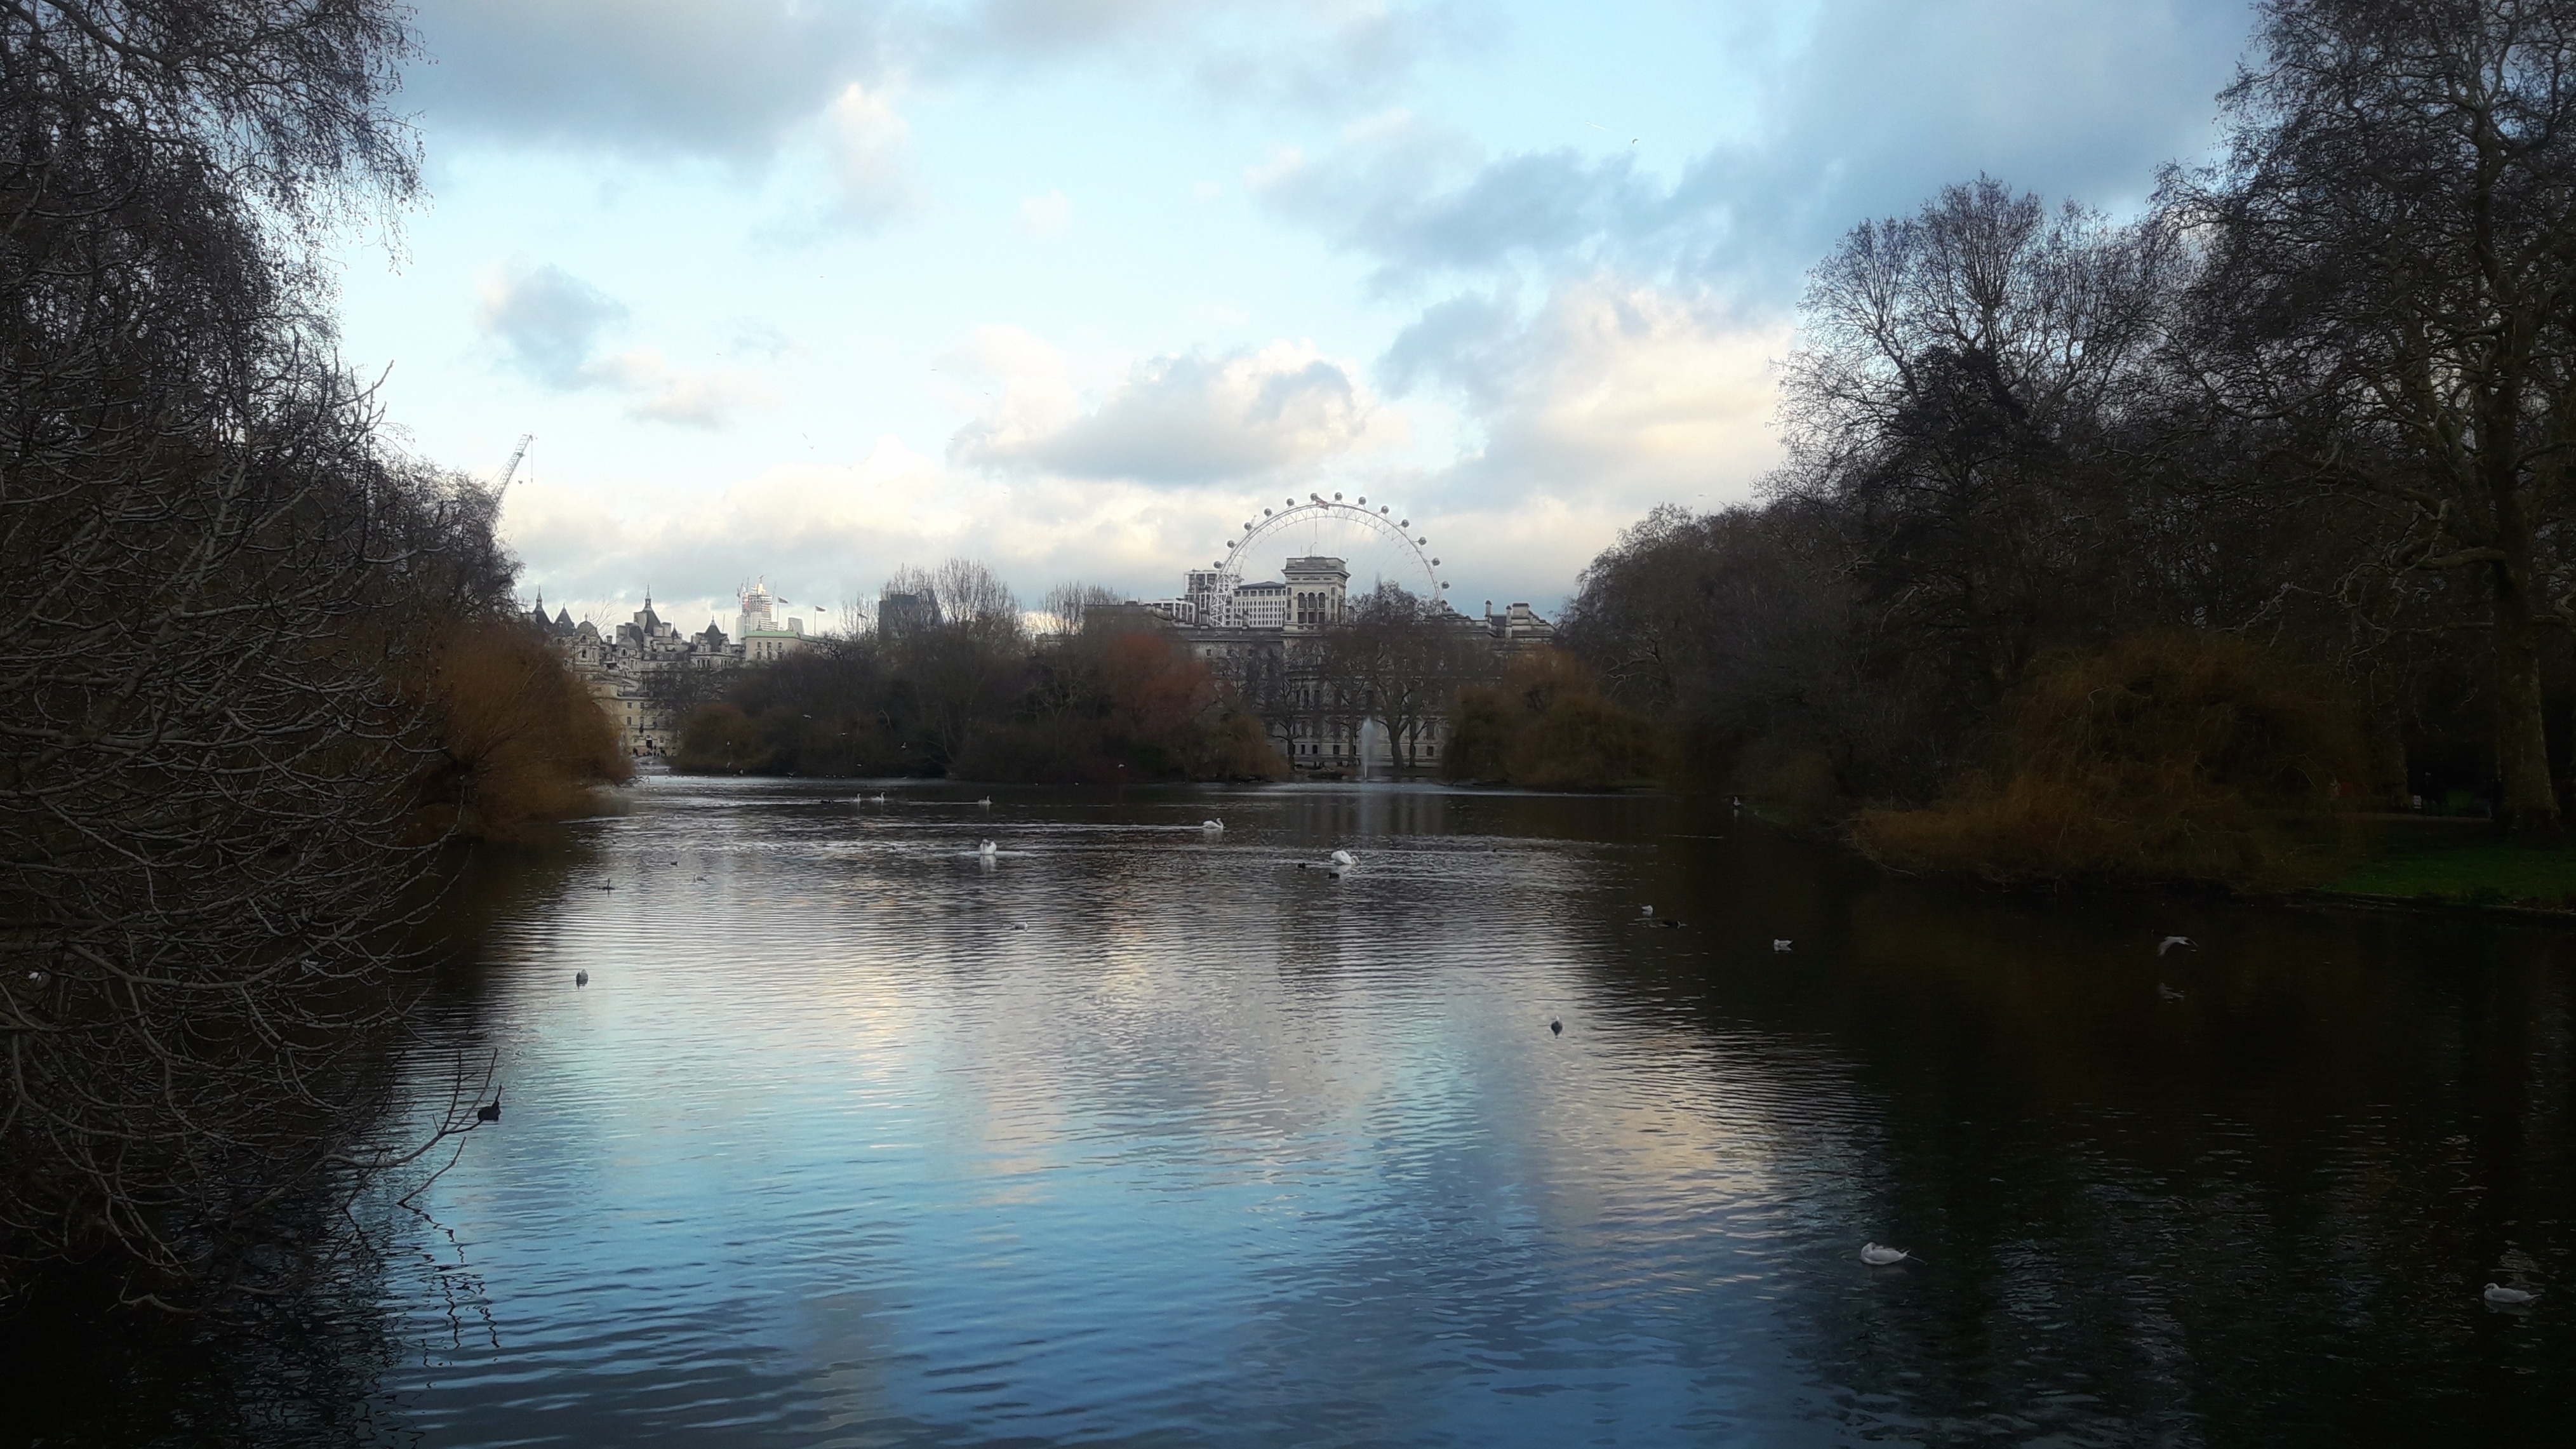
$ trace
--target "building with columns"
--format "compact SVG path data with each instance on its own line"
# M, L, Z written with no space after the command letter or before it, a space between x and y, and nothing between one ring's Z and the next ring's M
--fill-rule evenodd
M1445 695L1458 684L1496 677L1512 653L1553 643L1555 628L1524 602L1473 619L1434 601L1433 627L1450 631L1475 677L1453 680L1399 739L1332 675L1329 635L1349 618L1347 561L1331 556L1298 556L1284 560L1281 580L1247 582L1221 570L1192 570L1179 597L1094 607L1085 614L1086 630L1149 629L1164 632L1227 683L1268 724L1273 743L1301 775L1390 779L1408 760L1418 769L1436 770L1450 734Z

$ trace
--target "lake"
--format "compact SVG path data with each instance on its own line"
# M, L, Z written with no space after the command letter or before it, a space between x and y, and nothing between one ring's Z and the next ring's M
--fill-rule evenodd
M506 1109L429 1192L392 1261L324 1302L280 1307L263 1330L65 1325L17 1363L19 1432L49 1444L731 1445L2262 1444L2465 1441L2563 1427L2576 1386L2576 937L2534 925L2155 895L2014 895L1898 878L1708 802L1361 787L1043 792L661 777L562 849L489 857L459 891L435 1029L449 1046L496 1055ZM2528 1311L2488 1308L2480 1286L2518 1278L2545 1291ZM1867 1240L1918 1255L1887 1268L1860 1261Z

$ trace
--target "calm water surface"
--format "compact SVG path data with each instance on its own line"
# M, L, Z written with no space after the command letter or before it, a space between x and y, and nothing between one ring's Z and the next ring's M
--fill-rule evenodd
M1905 881L1688 802L1309 788L1106 796L890 786L653 779L570 848L485 869L456 912L468 956L441 995L446 1039L498 1055L507 1111L432 1191L399 1259L336 1305L280 1315L274 1332L84 1345L19 1401L45 1441L493 1445L2248 1444L2445 1441L2562 1431L2576 1411L2576 1172L2571 1172L2571 938L2538 928L2127 896L2034 900ZM2532 1312L2495 1312L2478 1297L2505 1261L2550 1290ZM1872 1270L1856 1254L1869 1238L1916 1249L1920 1261ZM2168 931L2205 949L2155 955Z

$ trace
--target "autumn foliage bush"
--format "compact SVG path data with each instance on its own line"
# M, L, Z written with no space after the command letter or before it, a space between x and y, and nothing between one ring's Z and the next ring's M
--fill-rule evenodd
M1639 782L1662 774L1664 750L1655 730L1644 717L1602 695L1596 674L1570 654L1544 648L1514 658L1496 685L1467 687L1459 690L1443 772L1448 779L1500 782L1542 789L1598 789Z
M2349 707L2321 675L2285 663L2239 635L2209 631L2165 630L2136 634L2099 650L2061 653L2042 660L2006 707L1990 767L1969 772L1930 809L1865 811L1854 823L1855 840L1871 857L1897 867L1972 874L2004 884L2073 879L2206 882L2257 890L2292 888L2328 876L2349 857L2348 802L2361 797L2369 758Z
M542 824L573 818L594 808L598 788L631 779L632 767L618 746L616 727L589 691L536 630L515 618L485 618L460 625L439 658L431 693L438 755L423 781L419 823L424 833L482 840L518 840Z

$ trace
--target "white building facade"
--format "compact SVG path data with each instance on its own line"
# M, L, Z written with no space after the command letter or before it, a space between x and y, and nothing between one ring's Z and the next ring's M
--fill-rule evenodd
M669 670L721 670L778 659L810 644L801 619L780 616L775 599L760 582L741 591L737 638L729 638L713 619L700 633L684 635L657 615L648 592L643 608L605 634L590 621L574 622L565 609L548 618L540 596L527 617L574 670L618 728L621 749L638 758L660 757L676 748L680 719L662 700L682 691L654 690L654 676Z
M1149 628L1166 631L1266 721L1273 743L1301 775L1346 778L1392 778L1406 766L1435 771L1451 735L1445 700L1404 725L1401 739L1327 675L1326 635L1350 617L1346 561L1325 555L1286 558L1279 581L1246 581L1222 570L1192 570L1179 597L1095 608L1085 619L1088 625L1112 629ZM1457 630L1461 657L1483 657L1494 674L1511 653L1552 643L1555 628L1523 602L1472 619L1435 602L1435 625Z

